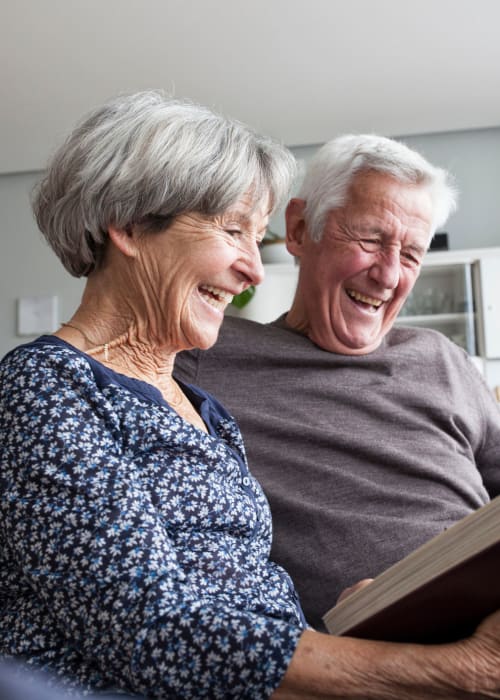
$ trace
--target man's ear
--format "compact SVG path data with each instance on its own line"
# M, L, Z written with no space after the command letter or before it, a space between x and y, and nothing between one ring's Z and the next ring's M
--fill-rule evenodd
M137 237L131 229L124 229L111 226L108 229L108 235L110 240L113 244L121 253L127 257L136 257L138 251L137 242Z
M292 198L288 204L285 214L286 224L286 243L288 251L294 256L299 258L301 257L305 238L307 234L307 229L304 217L304 213L306 202L304 199L296 198Z

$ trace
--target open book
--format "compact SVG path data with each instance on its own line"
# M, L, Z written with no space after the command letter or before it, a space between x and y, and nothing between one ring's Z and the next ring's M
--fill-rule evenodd
M470 635L483 618L500 607L500 495L492 501L449 528L382 573L368 585L352 594L326 613L323 620L330 634L354 636L379 640L436 643L455 640Z

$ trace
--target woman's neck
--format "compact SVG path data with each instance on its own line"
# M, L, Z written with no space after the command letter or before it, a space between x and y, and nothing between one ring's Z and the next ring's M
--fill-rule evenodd
M171 378L176 353L160 346L149 338L145 329L141 333L133 321L113 316L106 320L106 316L100 316L96 320L81 306L70 320L62 324L60 329L56 334L104 364L124 374L148 381L159 387Z
M75 314L54 334L96 359L106 366L121 374L149 383L157 388L171 407L183 417L201 430L207 430L203 422L189 400L173 377L174 362L178 348L168 348L161 339L156 337L148 322L145 314L132 306L130 300L135 298L132 290L123 291L114 277L111 284L106 284L107 276L105 272L91 275L87 281L81 303Z

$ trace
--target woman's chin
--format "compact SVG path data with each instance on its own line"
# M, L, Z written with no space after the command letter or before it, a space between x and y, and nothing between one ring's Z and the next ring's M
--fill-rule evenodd
M191 346L203 350L209 349L216 343L224 316L222 315L218 318L213 320L209 323L205 322L198 325L189 336Z

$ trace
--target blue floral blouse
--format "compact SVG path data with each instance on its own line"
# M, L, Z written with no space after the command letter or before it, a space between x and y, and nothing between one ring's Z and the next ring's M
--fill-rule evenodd
M271 523L268 504L258 484L249 473L239 429L225 409L209 395L192 386L184 387L208 427L208 435L181 418L151 385L114 372L58 338L44 336L7 354L0 366L1 529L0 534L0 654L19 657L64 679L68 684L91 689L117 688L155 698L268 698L283 677L305 623L291 580L281 568L269 562Z

